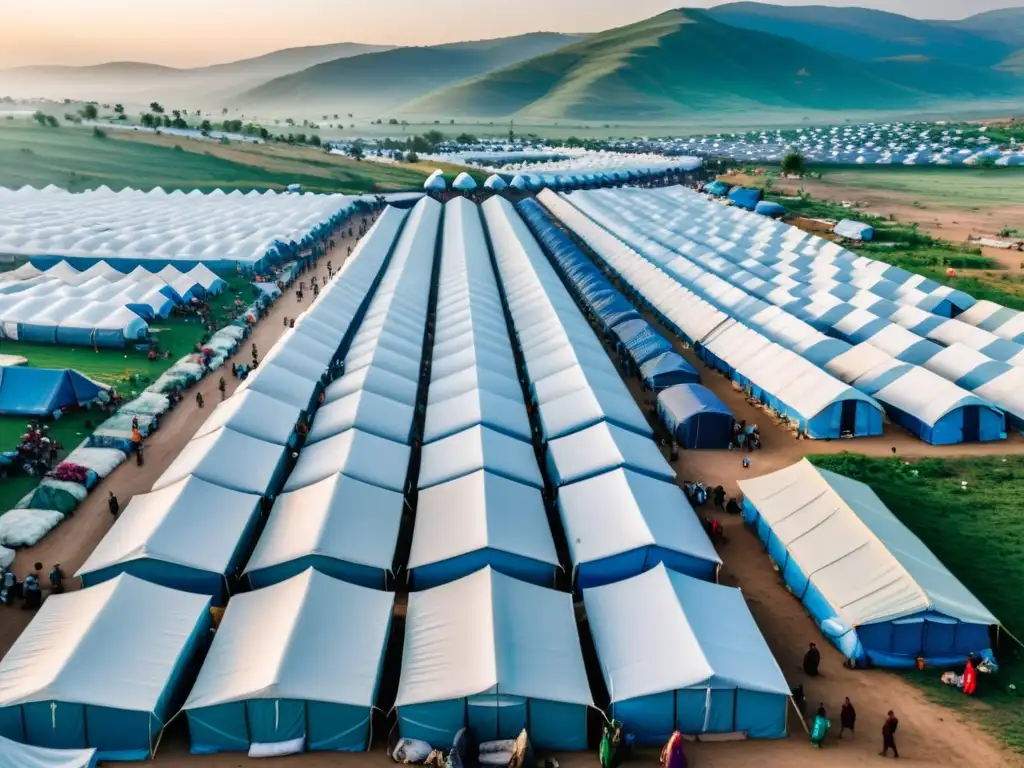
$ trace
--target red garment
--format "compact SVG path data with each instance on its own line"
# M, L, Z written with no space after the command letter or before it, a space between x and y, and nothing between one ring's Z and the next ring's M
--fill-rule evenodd
M963 677L963 684L962 689L965 694L969 696L973 695L976 689L976 672L974 666L970 660L968 660L965 669Z

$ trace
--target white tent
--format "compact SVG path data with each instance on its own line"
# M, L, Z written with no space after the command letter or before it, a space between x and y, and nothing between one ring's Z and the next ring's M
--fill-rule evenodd
M191 440L153 486L153 490L159 490L175 483L190 475L222 487L246 493L265 495L272 492L283 468L285 447L253 438L228 428L221 429Z
M249 374L236 390L236 394L249 390L259 392L279 400L284 403L306 410L310 407L319 382L312 380L293 372L286 367L264 361L256 370Z
M140 760L149 758L163 727L173 713L168 708L199 645L199 633L208 615L209 597L176 591L125 574L102 584L70 593L50 596L0 663L0 718L12 723L10 708L21 707L23 716L16 721L23 724L27 705L44 704L46 718L39 726L52 728L57 742L86 739L88 746L97 748L101 758L107 753L119 755L121 759Z
M543 484L532 445L483 426L476 426L425 446L422 451L419 481L420 490L484 469L514 481L541 488Z
M542 748L583 749L586 742L586 708L593 705L579 642L571 596L510 578L487 567L455 582L409 595L400 681L395 704L399 714L399 731L403 736L418 738L427 735L417 722L439 723L434 741L448 744L456 731L465 725L466 709L481 707L481 714L502 706L502 718L514 737L529 717L531 742ZM492 734L490 727L477 733L480 740L507 736L496 723Z
M294 745L297 751L308 749L356 750L368 747L372 712L376 699L395 595L337 581L311 568L288 580L250 593L234 596L228 606L202 668L185 706L194 750L245 749L252 743Z
M220 487L190 475L176 483L133 498L76 574L89 586L139 568L136 574L167 587L217 596L225 594L227 577L238 564L239 551L253 530L261 497Z
M285 403L256 391L249 389L235 394L217 406L195 434L195 438L206 436L224 427L241 434L277 445L289 445L295 437L295 429L302 412L300 408Z
M307 446L355 428L372 435L408 445L413 426L414 408L367 390L361 390L321 406L314 417L307 440Z
M549 442L547 460L550 477L555 484L560 487L622 467L656 478L673 481L676 473L665 459L653 440L602 421L589 428Z
M641 742L663 744L665 731L740 733L767 738L784 737L790 687L754 620L740 590L699 581L658 565L655 569L621 582L584 590L584 602L603 677L611 697L612 716L622 720L628 732L637 733ZM659 693L671 695L659 706Z
M21 768L94 768L97 763L96 749L55 749L29 746L0 736L0 765Z
M405 487L410 451L409 446L354 429L349 430L306 447L301 451L297 462L284 487L286 492L306 487L338 473L343 474L369 484L401 493Z
M382 589L384 585L384 574L392 569L404 504L402 494L340 474L335 474L308 486L282 495L276 499L265 528L246 567L246 573L255 587L278 582L300 572L311 565L329 576Z
M461 172L455 179L452 184L452 188L459 191L471 191L477 189L477 182L466 172Z
M543 585L550 585L558 562L541 492L536 488L480 470L470 474L426 489L419 493L414 531L408 565L416 588L422 589L459 578L478 568L478 557L489 552L498 553L488 562L500 572Z

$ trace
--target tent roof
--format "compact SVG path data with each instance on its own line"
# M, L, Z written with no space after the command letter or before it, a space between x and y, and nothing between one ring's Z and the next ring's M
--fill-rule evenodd
M552 479L557 485L562 486L622 467L672 482L676 474L651 438L635 434L604 421L589 428L552 441L548 444L548 461L554 470Z
M78 571L76 576L142 559L159 560L217 574L226 574L239 543L258 508L260 496L223 488L190 475L176 483L152 492L134 496L111 528Z
M388 570L392 567L404 503L402 493L383 488L340 474L333 474L320 481L280 496L276 499L265 528L246 567L246 573L259 570L313 555Z
M408 445L413 427L414 408L368 390L361 390L322 405L316 413L309 432L307 444L313 444L353 428L399 443Z
M732 416L731 410L710 389L698 384L683 384L670 387L660 392L657 397L658 404L670 414L675 423L679 424L698 414L708 412L717 413Z
M471 552L488 548L517 555L557 566L558 562L541 492L537 489L482 470L429 488L419 494L414 532L408 566L414 568L451 559Z
M338 473L343 474L369 484L399 492L404 490L408 468L410 447L355 429L350 429L342 433L305 447L300 451L298 460L284 488L288 492L303 488Z
M531 440L531 429L521 395L515 400L485 389L473 389L443 401L432 403L427 409L423 441L430 442L450 436L475 425L483 425L525 441Z
M656 546L717 564L721 561L681 489L676 484L620 468L564 487L559 491L558 504L574 565L591 562L648 546Z
M285 403L255 390L246 390L235 394L217 406L193 437L202 437L225 427L244 435L278 445L287 445L294 434L302 412L300 408Z
M419 479L419 488L424 489L483 469L518 482L541 488L543 484L532 445L483 426L476 426L423 447Z
M201 437L195 437L188 443L175 460L154 484L153 490L159 490L173 484L190 475L222 487L246 493L266 494L284 456L285 447L253 438L228 428L224 427Z
M209 607L210 597L172 590L124 574L84 590L49 597L0 663L0 707L36 702L64 702L152 713L176 669L185 646Z
M759 630L739 589L704 582L667 569L662 563L655 568L621 582L583 590L586 611L602 672L613 703L664 692L716 683L759 692L789 696L792 691Z
M866 484L820 469L804 459L794 465L762 477L739 481L746 502L754 506L798 565L838 614L851 626L891 620L931 609L960 621L993 624L999 622L908 528L904 526Z
M310 569L284 582L231 598L212 645L183 709L192 710L252 699L294 699L367 707L373 707L394 603L394 594L341 582ZM329 644L330 652L325 654L325 643Z
M458 581L409 595L400 682L395 707L455 699L489 692L589 706L593 703L580 647L571 595L518 581L486 567Z
M263 393L284 403L298 407L304 410L309 407L318 383L290 370L285 366L274 364L265 360L237 387L236 392L251 390Z
M0 736L0 764L15 766L22 768L94 768L97 763L95 748L81 749L58 749L26 745Z

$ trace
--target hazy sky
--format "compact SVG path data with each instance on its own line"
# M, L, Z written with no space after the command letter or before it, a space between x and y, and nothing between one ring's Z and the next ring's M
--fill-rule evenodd
M143 61L174 66L196 66L233 60L293 46L342 42L359 42L416 45L504 36L540 30L573 32L596 31L636 21L675 7L706 7L720 3L715 0L459 0L155 0L0 0L0 67L34 64L90 64L121 60ZM1013 0L815 0L818 4L865 6L931 18L957 18L1018 3ZM792 5L811 4L814 0L775 0L777 4Z

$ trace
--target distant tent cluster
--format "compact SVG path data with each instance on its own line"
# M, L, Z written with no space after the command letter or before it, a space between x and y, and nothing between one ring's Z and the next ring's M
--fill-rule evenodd
M686 189L576 193L562 200L545 192L540 199L582 235L610 266L641 292L710 365L719 368L772 408L793 418L811 438L879 433L881 406L890 419L929 443L940 444L997 440L1006 437L1006 422L1021 424L1022 405L1015 382L1024 363L1024 346L978 326L986 315L969 312L976 302L969 295L914 274L846 251L837 245L788 226L737 209L719 206ZM673 293L705 309L686 312Z
M0 188L0 254L31 258L35 265L44 269L63 259L83 268L101 260L125 274L143 264L154 272L171 263L185 272L200 263L216 269L256 269L301 252L346 218L358 201L342 195L285 194L272 191L193 192L125 189L116 193L105 187L82 193L72 193L50 186L40 190L25 186L17 191Z
M30 263L0 276L0 328L6 340L40 343L119 348L146 338L149 332L148 322L167 317L176 305L220 293L227 283L200 263L184 274L170 264L156 274L141 266L126 275L101 260L81 272L65 261L59 261L43 271Z

